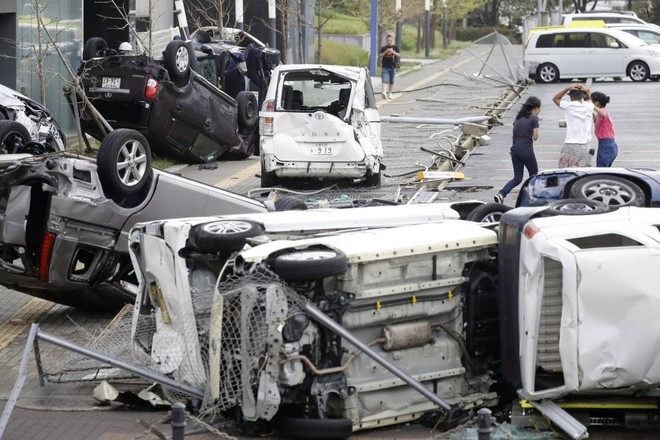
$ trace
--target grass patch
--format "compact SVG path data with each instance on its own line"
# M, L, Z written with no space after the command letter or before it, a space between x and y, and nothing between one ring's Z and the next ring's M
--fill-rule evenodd
M323 64L351 66L367 67L369 63L369 53L361 48L343 43L326 40L324 38L322 48L322 60Z
M343 14L335 12L329 11L325 14L324 18L329 20L323 25L323 34L345 34L354 35L367 33L369 32L369 28L367 24L362 18Z

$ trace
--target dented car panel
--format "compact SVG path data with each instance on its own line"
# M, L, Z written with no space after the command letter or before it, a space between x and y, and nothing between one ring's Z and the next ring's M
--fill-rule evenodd
M380 119L367 70L363 68L319 65L291 65L276 67L260 116L261 154L263 171L281 177L342 178L361 179L368 175L380 173L383 150L380 138Z
M50 113L44 106L30 98L19 93L5 86L0 84L0 120L4 119L17 122L23 125L27 130L30 135L31 140L50 145L57 151L65 151L65 137L56 121L53 119Z
M518 321L520 326L518 331L506 324L501 338L519 339L520 380L524 397L530 399L558 398L575 393L603 393L619 395L644 394L660 384L660 364L656 348L660 341L656 317L660 302L658 266L660 262L660 214L656 210L628 207L595 216L565 216L534 218L527 222L530 211L519 218L525 224L519 247ZM514 234L513 227L516 210L502 217L504 234ZM511 251L506 244L500 251L505 259Z

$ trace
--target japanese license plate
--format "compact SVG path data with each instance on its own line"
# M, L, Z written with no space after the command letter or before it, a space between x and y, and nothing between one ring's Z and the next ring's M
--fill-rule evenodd
M313 144L310 148L310 154L317 155L330 155L334 152L332 152L332 147L327 144L323 143L316 143L318 144Z
M121 85L121 78L115 77L103 77L102 80L102 88L117 89L119 89Z

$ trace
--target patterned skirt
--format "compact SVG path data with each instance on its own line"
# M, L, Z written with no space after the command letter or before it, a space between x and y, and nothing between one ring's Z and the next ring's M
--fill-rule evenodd
M565 143L564 142L560 155L558 166L559 168L574 167L590 167L594 156L594 149L590 149L589 144Z

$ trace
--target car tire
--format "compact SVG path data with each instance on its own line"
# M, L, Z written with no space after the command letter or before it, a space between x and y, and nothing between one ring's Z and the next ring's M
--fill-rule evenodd
M368 187L376 187L381 185L382 175L381 171L377 173L373 173L369 174L368 173L363 183L363 186Z
M475 208L467 215L466 220L481 223L490 223L499 222L502 215L503 214L512 209L512 208L506 205L498 203L485 203Z
M280 184L281 182L280 178L273 172L266 172L262 163L260 177L261 184L261 188L269 188L274 187Z
M324 419L294 418L288 417L282 419L278 425L281 433L285 438L307 440L315 440L346 439L352 435L352 425L351 420L345 418L335 419Z
M284 196L276 199L274 203L276 211L306 210L308 209L307 204L302 200L295 197L288 196Z
M271 270L276 274L285 280L294 281L310 281L323 278L337 276L344 274L348 268L348 264L346 256L336 251L329 249L306 249L291 252L277 256L271 263Z
M611 211L612 207L608 206L601 202L579 198L577 199L564 199L553 202L543 211L543 215L551 216L558 215L587 215L607 213Z
M0 120L0 153L5 154L13 154L17 153L32 139L27 129L23 124L14 121Z
M98 175L104 190L112 197L116 195L128 195L137 193L145 186L152 176L151 159L151 150L145 137L137 131L129 129L116 129L109 133L103 140L99 149L97 160Z
M105 56L106 52L108 48L107 42L102 38L98 37L92 37L86 41L84 46L82 60L85 61L89 60L93 58L101 57Z
M190 72L192 55L188 46L182 40L172 40L167 46L164 52L164 65L167 70L171 80L176 83L187 78Z
M626 179L615 176L599 175L594 175L581 178L574 183L569 191L570 197L574 198L592 200L603 203L608 206L616 207L631 206L642 207L646 205L646 198L643 190L637 184Z
M649 68L647 64L641 61L633 61L628 67L627 71L629 76L632 81L637 82L641 82L646 81L649 77Z
M259 115L257 97L253 93L246 91L242 91L237 94L236 100L238 105L238 122L240 127L244 129L252 129L257 123Z
M550 63L544 63L539 66L536 73L536 80L541 83L550 83L558 81L560 76L558 68L554 64Z
M192 246L196 249L204 252L215 253L232 253L243 248L247 238L253 237L263 234L263 229L261 225L257 223L245 220L237 219L223 219L196 226L192 232Z

